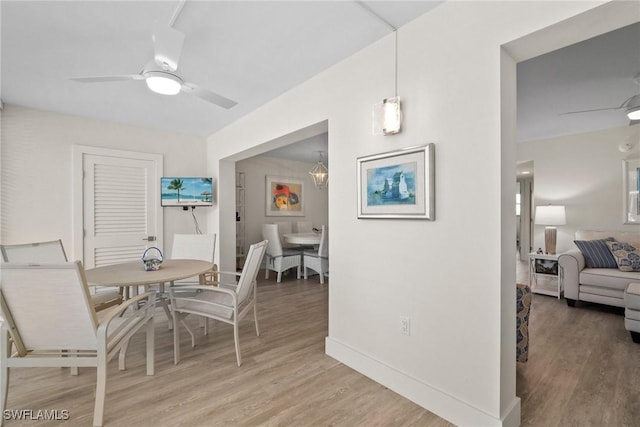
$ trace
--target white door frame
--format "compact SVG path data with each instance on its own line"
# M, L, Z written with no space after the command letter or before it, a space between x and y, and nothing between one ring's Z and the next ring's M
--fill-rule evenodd
M146 153L79 145L72 145L72 244L71 253L69 258L75 260L80 260L84 263L84 215L83 196L84 192L83 165L83 159L86 154L99 156L118 157L153 161L155 165L155 171L158 178L163 176L163 156L160 154ZM163 219L163 209L159 207L157 211L157 224L158 232L157 236L158 240L157 245L162 245L164 224Z

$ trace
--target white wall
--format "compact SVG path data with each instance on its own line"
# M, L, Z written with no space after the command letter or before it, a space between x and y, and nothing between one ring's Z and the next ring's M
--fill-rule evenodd
M0 230L0 242L7 244L57 239L61 238L70 256L79 259L81 252L72 250L72 145L84 145L123 150L164 154L164 174L168 176L177 175L198 176L207 174L204 139L184 135L161 132L90 119L5 105L2 115L2 137L1 152L2 170L0 192L2 200L2 222ZM170 248L173 233L196 233L190 213L180 209L164 208L164 219L165 251ZM196 212L202 229L206 231L206 208L198 208Z
M393 34L387 37L209 137L209 165L221 181L220 205L210 216L210 224L222 233L233 228L234 196L226 184L233 182L233 161L244 152L259 150L263 144L312 124L328 120L331 183L329 190L331 277L329 297L329 335L326 341L326 353L458 425L518 425L520 400L515 397L515 276L513 195L515 190L515 141L513 125L515 61L501 56L501 45L596 6L598 2L446 2L398 31L398 91L404 102L404 130L394 137L371 136L371 105L393 94ZM436 221L358 220L356 216L356 157L427 143L436 143ZM221 241L222 268L234 262L233 241ZM400 334L400 316L411 318L411 337Z
M518 161L534 160L534 195L535 205L557 204L566 206L567 225L558 227L557 251L561 252L573 247L573 236L575 231L581 229L604 230L640 231L639 225L623 225L622 188L622 160L640 157L640 126L624 126L610 129L518 144ZM534 226L534 248L544 247L544 226ZM626 141L633 142L633 149L625 153L618 151L619 144Z
M247 247L251 244L262 240L261 231L262 224L277 221L288 221L294 224L296 221L307 220L318 226L326 225L328 220L328 197L327 189L319 189L314 186L313 180L308 172L315 164L261 156L240 161L236 163L236 171L245 173L245 239ZM282 217L266 216L266 175L272 175L299 179L304 181L304 191L305 195L304 204L305 216ZM295 231L295 225L292 225L293 231Z

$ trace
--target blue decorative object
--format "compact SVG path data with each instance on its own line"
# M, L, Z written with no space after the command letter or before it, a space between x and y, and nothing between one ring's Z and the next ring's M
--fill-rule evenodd
M521 284L517 284L517 323L516 327L517 339L516 354L518 362L527 362L528 358L529 337L528 328L531 300L531 291L528 286Z
M160 265L163 261L163 257L162 253L159 248L155 247L148 247L144 252L142 256L142 260L144 264L145 271L156 271L160 269Z

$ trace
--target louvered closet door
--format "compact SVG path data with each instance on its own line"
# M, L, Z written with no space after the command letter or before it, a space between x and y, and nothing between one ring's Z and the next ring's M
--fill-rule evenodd
M156 174L155 161L116 157L85 155L83 160L84 174L84 256L85 269L129 261L140 261L142 253L147 246L157 246L158 226L157 211L161 209L157 200L160 179Z

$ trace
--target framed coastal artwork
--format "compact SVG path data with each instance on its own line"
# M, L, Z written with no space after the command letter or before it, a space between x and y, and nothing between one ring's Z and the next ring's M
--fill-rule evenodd
M298 179L275 176L266 176L266 216L304 216L304 182Z
M358 214L358 218L371 218L422 219L435 220L434 173L434 165L435 145L431 144L357 158Z
M623 222L626 224L640 224L640 199L639 195L640 185L640 159L630 159L628 160L623 160Z

